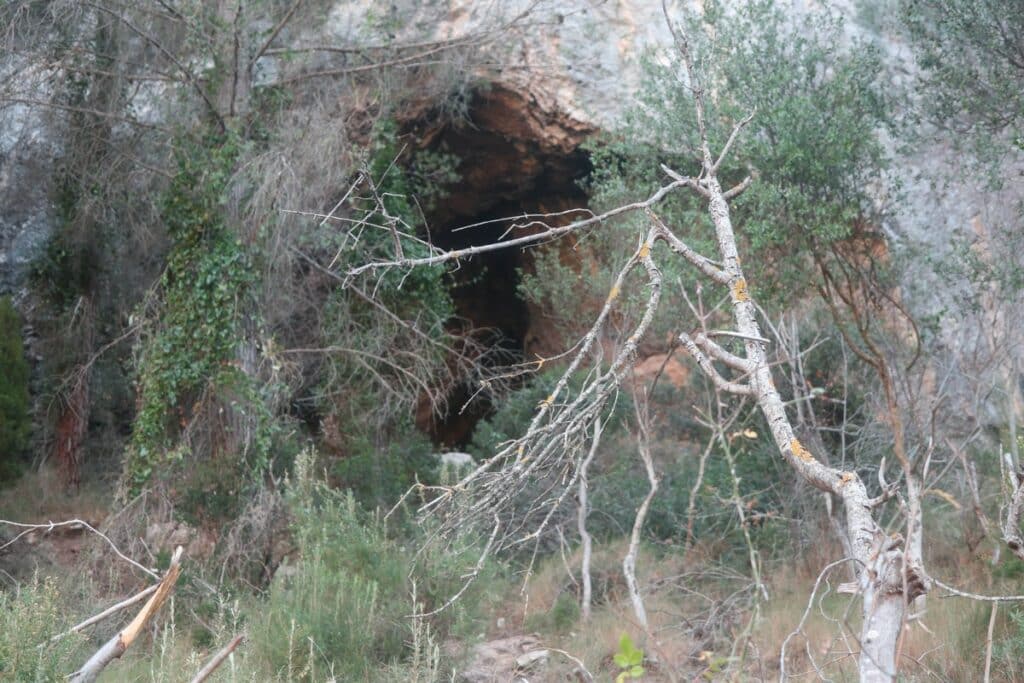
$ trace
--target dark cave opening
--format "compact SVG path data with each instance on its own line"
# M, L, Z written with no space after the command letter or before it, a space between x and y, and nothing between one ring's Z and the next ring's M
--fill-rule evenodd
M574 209L587 209L588 198L580 183L591 171L589 155L579 146L594 130L564 114L544 107L536 99L519 91L495 86L474 96L467 121L412 125L408 129L418 148L451 153L459 158L458 173L461 179L426 217L431 242L445 249L461 249L522 235L532 228L513 228L516 215L565 212L558 223L574 220ZM472 329L481 341L500 346L502 356L510 362L532 357L533 347L545 343L537 329L537 312L521 297L519 272L532 266L533 250L512 248L483 254L462 261L452 272L451 294L456 310L453 328ZM461 448L470 442L476 424L494 411L490 400L468 384L455 388L448 397L449 410L443 418L431 414L429 409L418 411L417 424L440 447Z

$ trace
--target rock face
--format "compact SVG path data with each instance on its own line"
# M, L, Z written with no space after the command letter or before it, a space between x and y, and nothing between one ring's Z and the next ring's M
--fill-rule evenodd
M418 14L406 23L417 31L430 25L436 39L449 39L508 25L492 47L494 58L481 78L489 84L473 94L467 122L435 124L416 112L397 113L420 147L456 152L461 158L459 187L427 216L438 245L455 249L495 239L507 228L507 222L456 233L455 226L530 212L562 212L586 206L586 195L577 183L590 170L587 158L579 144L597 130L613 128L632 103L640 85L642 57L674 48L660 0L569 0L563 2L444 0L434 3L403 3ZM971 224L1017 226L1016 205L1024 196L1020 167L1005 168L1009 183L995 193L982 180L963 173L962 158L948 140L936 139L907 152L894 148L895 167L901 169L904 193L897 198L879 196L879 203L891 203L890 220L882 225L890 242L920 245L933 256L948 253L953 234L971 235ZM51 182L61 147L44 111L14 104L0 109L0 295L24 288L30 263L42 253L57 221ZM465 263L453 294L460 317L501 333L509 350L531 358L550 356L565 347L537 309L517 296L518 271L531 268L530 252L510 251L491 254ZM847 36L870 39L881 47L891 68L885 77L897 88L914 77L911 55L901 36L881 25L859 21L855 0L778 0L781 7L794 13L819 11L824 5L845 15ZM325 22L301 30L303 44L347 45L382 7L375 0L335 1L324 13ZM450 425L428 425L429 413L418 422L441 444L462 444L481 414L457 414ZM921 312L940 311L952 294L924 281L918 292L906 287L907 302ZM256 84L272 82L284 63L268 55L260 59L254 77ZM961 344L960 324L947 317L944 332L951 345ZM156 90L144 108L146 121L160 119ZM684 6L700 11L700 0L668 2L670 14ZM667 378L674 383L683 379L673 363ZM0 58L0 77L11 71ZM389 36L401 42L411 36Z
M14 293L25 283L29 265L43 252L54 227L55 218L50 193L53 160L57 152L43 119L38 113L21 106L15 106L0 112L0 295Z

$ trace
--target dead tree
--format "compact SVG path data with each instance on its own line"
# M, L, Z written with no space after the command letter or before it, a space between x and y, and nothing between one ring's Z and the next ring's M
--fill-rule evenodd
M862 596L863 625L861 633L860 677L862 681L889 681L895 677L897 648L908 602L928 590L921 567L905 566L901 537L888 537L874 519L873 511L885 498L872 499L860 477L854 471L842 471L824 464L797 439L773 378L749 284L744 277L727 202L745 189L748 181L728 190L722 190L716 171L745 122L738 125L717 159L712 153L705 128L703 97L684 35L680 41L694 99L701 139L701 173L687 183L707 200L720 256L720 266L694 254L687 257L710 279L729 288L734 321L744 343L745 357L735 356L703 334L693 338L685 334L680 337L686 350L719 387L730 393L752 396L763 413L780 454L799 475L815 487L844 501L847 535L853 559L859 567L858 589ZM720 362L738 374L739 380L722 378L712 361ZM671 242L677 239L652 212L652 218ZM915 490L907 493L919 506L919 495ZM682 177L666 168L669 176Z
M727 288L734 328L725 334L743 341L744 355L734 354L705 334L680 334L681 344L719 391L752 399L764 416L780 456L805 482L842 502L846 521L841 527L850 561L856 566L857 582L846 589L862 597L859 669L862 682L892 681L896 677L898 655L908 604L928 591L930 583L920 562L920 488L911 468L904 463L902 508L908 520L908 542L899 534L888 535L876 521L877 509L896 493L895 487L884 484L882 494L872 498L858 473L830 466L827 459L811 452L797 437L775 382L750 285L744 275L728 204L753 182L751 177L728 189L722 189L717 172L752 116L737 125L717 155L712 152L705 121L704 97L685 35L679 32L676 39L684 59L700 137L700 171L690 177L663 166L670 181L645 200L559 227L547 226L544 216L529 216L515 227L533 229L528 234L512 232L508 240L448 253L435 248L429 256L411 259L396 252L394 259L370 262L348 272L349 279L385 270L455 262L497 249L527 247L572 233L584 233L610 218L630 212L644 212L649 226L617 277L593 326L577 346L571 362L552 393L543 401L525 434L501 449L453 487L441 487L423 511L441 516L440 534L463 532L470 521L490 526L487 552L537 541L579 479L588 453L589 433L635 361L638 342L647 331L660 302L662 278L653 247L663 243L674 256L684 259L715 286ZM635 270L645 274L648 291L639 319L606 368L592 371L585 386L573 396L568 389L569 380L593 350L618 301L627 278ZM704 199L714 228L718 259L707 258L688 245L655 211L664 197L685 187ZM530 504L524 509L517 496L530 490Z

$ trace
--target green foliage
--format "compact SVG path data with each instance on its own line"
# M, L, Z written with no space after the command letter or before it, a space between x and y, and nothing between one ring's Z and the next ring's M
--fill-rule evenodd
M528 631L539 631L547 633L567 633L578 622L580 615L580 607L579 602L573 593L564 592L557 597L551 609L546 612L533 612L527 616L523 627Z
M435 483L438 468L433 446L427 438L407 420L398 425L391 438L381 445L357 426L353 425L354 436L347 443L349 454L337 461L331 471L340 486L350 490L357 501L366 508L390 508L417 481L427 484Z
M1006 636L997 643L993 649L994 664L997 671L1002 670L1006 680L1014 680L1024 672L1024 623L1024 610L1015 607L1010 613Z
M20 473L20 459L27 447L31 424L29 409L29 367L24 355L20 317L8 297L0 297L0 483L12 480Z
M269 660L274 675L302 680L324 680L329 672L336 680L371 680L375 669L401 661L409 653L405 643L409 632L408 616L416 609L421 612L437 608L462 586L462 576L474 557L468 552L443 552L428 547L416 558L416 543L391 537L379 517L362 512L351 494L340 493L311 478L312 456L307 452L297 460L294 483L288 487L288 500L295 519L294 532L302 556L297 565L276 578L260 617L252 626L253 647ZM428 620L431 629L439 639L473 624L475 611L485 609L489 576L481 576L457 604ZM416 579L416 608L409 599L412 588L410 576Z
M702 90L706 96L708 134L715 154L722 149L737 123L752 113L754 118L738 138L717 173L726 188L752 174L754 184L730 205L746 271L763 302L792 298L813 290L816 260L829 261L835 244L862 234L874 210L869 190L881 180L888 162L879 134L893 122L891 105L878 78L883 67L877 49L860 41L845 49L841 21L823 10L787 17L771 0L757 0L725 10L720 2L705 3L701 16L685 16ZM698 131L693 100L677 50L644 61L644 79L637 106L626 114L622 129L593 148L592 198L598 208L610 208L648 196L665 181L659 167L663 163L688 176L699 174ZM548 302L567 319L580 319L593 301L579 295L580 286L603 298L613 274L635 248L638 234L645 229L644 216L636 214L594 231L580 247L587 259L599 263L600 273L582 273L560 263L556 253L544 256L535 276L524 276L530 297ZM698 251L714 255L713 233L702 197L680 190L655 207L658 214ZM693 270L675 256L654 254L667 282L692 282ZM652 333L659 336L689 312L680 296L664 303L661 320Z
M930 118L957 131L951 140L958 145L967 142L984 159L998 161L1015 147L1021 152L1024 133L1024 53L1017 38L1024 33L1024 14L1018 8L993 0L902 0L900 15L911 39L921 70L918 77L923 94L922 105Z
M40 580L37 576L32 582L21 586L14 592L0 591L0 680L43 683L62 679L79 665L84 654L83 646L84 640L80 634L73 634L51 643L49 639L65 630L68 619L67 604L53 580Z
M642 650L636 647L631 639L627 634L623 634L620 639L618 652L613 655L614 664L621 670L616 677L616 683L623 683L629 679L640 679L644 673L643 663L644 655Z
M787 503L784 493L792 474L779 459L771 443L757 435L757 430L747 431L747 437L738 429L731 442L736 464L740 496L745 502L752 541L767 553L784 552L791 540L788 527L783 521ZM603 450L610 457L600 461L591 476L591 506L601 514L592 514L588 522L589 530L595 538L607 541L628 533L635 517L637 501L642 499L649 489L649 482L637 456L635 438L624 433L619 439L611 437ZM691 489L697 476L699 454L690 449L680 449L678 429L666 428L653 433L650 446L659 466L660 483L658 493L651 503L644 529L645 537L660 544L682 544L686 538ZM720 447L715 447L707 459L702 487L696 492L694 534L697 539L714 539L722 548L721 561L742 566L746 563L743 537L733 507L726 502L732 497L732 477L725 456Z
M241 321L254 277L243 247L224 223L222 215L226 189L240 148L235 138L182 141L177 154L178 168L164 199L163 216L173 244L160 285L161 302L140 353L140 407L135 421L131 448L126 463L126 479L133 492L145 484L174 449L177 430L202 390L210 386L237 386L246 382L244 375L232 362L242 336Z

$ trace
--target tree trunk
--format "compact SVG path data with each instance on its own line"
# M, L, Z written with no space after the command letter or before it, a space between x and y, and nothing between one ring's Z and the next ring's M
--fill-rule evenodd
M866 682L893 681L896 672L895 659L907 601L904 593L903 554L896 540L886 537L873 519L871 502L864 485L856 473L839 471L822 463L807 450L796 437L773 379L756 313L741 267L727 201L716 177L712 173L702 182L709 195L709 209L715 228L719 249L729 281L735 322L738 330L745 338L746 358L750 365L751 384L755 398L766 419L779 451L802 477L821 490L833 493L843 500L846 513L846 533L851 551L860 568L860 588L863 598L863 625L860 638L862 646L859 664L861 680ZM912 576L907 584L920 585Z
M590 450L580 466L578 496L577 523L582 545L581 572L582 587L581 606L581 614L584 621L590 620L592 609L592 581L591 572L592 538L587 529L587 519L589 512L588 489L588 469L596 454L600 441L602 426L599 418L594 425L594 432Z

